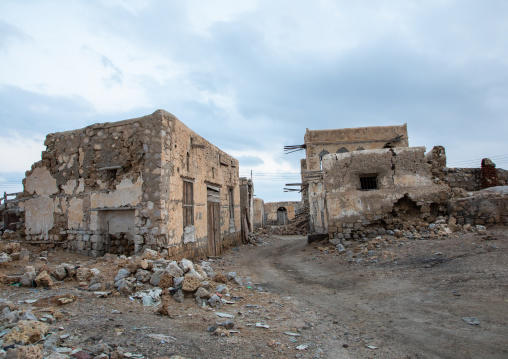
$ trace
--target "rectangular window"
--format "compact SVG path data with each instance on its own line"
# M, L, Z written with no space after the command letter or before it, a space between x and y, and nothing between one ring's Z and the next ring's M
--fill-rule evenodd
M183 223L184 227L194 224L193 211L193 183L184 180L183 183Z
M376 174L371 174L367 175L361 175L360 178L360 188L362 191L375 190L379 189L378 186L378 179Z
M230 218L234 218L234 203L233 188L229 188L229 206Z

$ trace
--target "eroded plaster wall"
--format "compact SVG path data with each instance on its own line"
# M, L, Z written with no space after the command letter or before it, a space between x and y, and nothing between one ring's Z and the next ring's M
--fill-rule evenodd
M286 209L287 213L287 219L290 221L294 219L296 214L300 213L303 207L302 203L297 201L289 201L284 202L269 202L264 204L265 224L270 225L278 225L278 209L282 207Z
M253 216L254 218L253 222L255 228L263 228L264 226L264 219L265 215L264 208L264 201L260 198L254 198L254 212Z
M152 161L145 169L146 160L155 158L160 149L150 141L161 127L156 116L147 116L143 118L111 123L96 124L79 130L49 134L45 140L46 150L42 155L42 160L34 164L24 180L24 191L21 205L26 211L26 234L28 240L52 240L58 242L65 249L91 255L99 255L104 253L104 242L107 235L98 223L101 211L117 208L132 208L135 213L136 231L147 222L139 216L139 209L147 204L141 195L157 185L159 178L147 178L144 173L154 171L158 164ZM146 238L140 245L149 245L150 239Z
M383 126L337 129L321 130L307 130L304 138L306 149L306 158L301 162L302 172L302 182L305 188L302 192L303 201L309 208L309 227L310 233L328 233L328 224L326 211L327 201L324 191L322 172L322 158L327 154L360 152L365 150L378 149L385 147L399 148L408 146L407 124L398 126Z
M326 206L328 217L328 233L332 236L340 238L358 238L362 236L382 234L387 229L402 229L409 225L425 224L434 220L438 214L446 212L446 203L450 193L449 186L435 182L431 174L430 167L425 158L425 147L412 147L361 151L339 154L332 154L325 156L323 161L324 183L326 195ZM376 177L377 189L362 190L361 180L363 176Z
M208 238L208 228L207 187L213 187L219 191L220 201L220 240L219 247L223 248L240 241L240 218L239 165L237 160L198 135L169 113L162 112L163 128L167 135L162 137L162 150L161 182L158 190L161 206L161 219L158 223L161 235L157 236L172 257L202 258L210 253L207 242ZM184 234L183 199L183 186L184 181L191 181L193 189L193 210L194 224L186 228ZM233 197L233 217L230 210L230 197L231 193Z

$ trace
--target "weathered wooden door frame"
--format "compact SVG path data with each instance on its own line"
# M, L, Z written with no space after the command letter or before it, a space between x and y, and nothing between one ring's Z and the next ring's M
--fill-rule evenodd
M216 256L221 254L221 246L220 223L220 189L212 186L207 186L207 236L208 256Z

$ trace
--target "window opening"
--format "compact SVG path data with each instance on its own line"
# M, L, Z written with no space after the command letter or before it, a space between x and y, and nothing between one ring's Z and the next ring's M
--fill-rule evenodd
M373 174L375 175L364 175L360 176L360 187L362 191L374 190L378 190L378 180L377 175Z
M349 151L347 148L343 147L342 147L336 151L338 152L336 153L348 153Z
M234 217L234 195L233 188L229 188L229 206L230 218L233 219Z
M188 172L190 169L190 154L191 153L187 152L186 163L186 168Z
M325 150L324 150L319 154L320 166L321 171L322 169L322 158L327 154L329 154L329 152Z
M193 211L193 182L184 181L183 184L183 223L184 227L194 224Z

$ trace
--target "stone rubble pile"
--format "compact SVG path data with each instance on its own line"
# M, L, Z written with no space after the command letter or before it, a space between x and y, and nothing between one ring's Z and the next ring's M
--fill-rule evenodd
M210 262L204 261L198 264L184 258L180 262L159 258L157 252L147 249L141 257L131 260L126 267L119 270L114 280L114 288L120 293L130 297L139 299L144 305L157 307L156 313L171 316L169 308L170 303L174 301L182 303L187 299L194 300L198 306L205 307L218 308L225 304L233 303L225 298L230 297L231 286L251 285L247 278L243 279L235 272L231 272L226 275L215 272ZM98 296L104 293L98 292Z
M272 228L272 233L278 235L307 235L309 226L309 221L310 215L308 207L305 207L302 212L295 216L295 218L289 223L287 225L275 227Z
M58 321L65 317L64 312L52 307L44 309L37 309L31 306L36 300L19 301L17 304L5 299L0 299L0 358L11 359L40 359L44 358L49 359L92 358L100 359L123 358L123 353L105 344L84 350L80 348L71 348L66 346L65 341L71 336L65 333L65 328L61 326L52 331L49 326L56 327Z
M480 235L485 235L488 233L486 227L481 225L473 226L469 224L462 225L457 225L453 217L448 218L448 222L444 217L440 217L434 223L430 223L427 227L422 227L416 228L412 225L406 230L386 230L383 234L373 238L365 236L357 239L350 240L334 238L315 244L318 250L325 254L339 254L347 256L349 262L358 264L366 260L372 263L376 263L381 260L393 261L397 259L393 253L387 250L391 245L401 245L401 240L419 240L446 239L454 236L454 233L460 232L464 233L469 232L474 232Z

